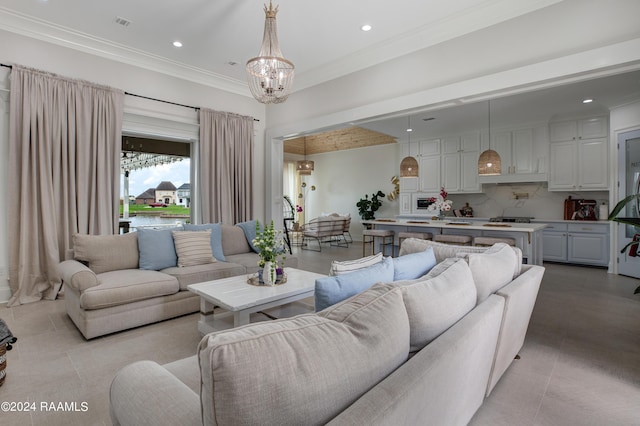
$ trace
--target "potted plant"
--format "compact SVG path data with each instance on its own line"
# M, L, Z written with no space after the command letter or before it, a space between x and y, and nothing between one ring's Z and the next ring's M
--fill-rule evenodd
M367 194L357 202L356 205L358 209L360 217L364 220L371 220L375 219L375 212L379 209L382 204L381 198L385 198L385 194L380 190L373 194L370 200Z
M638 247L640 244L640 218L635 217L618 217L618 216L628 203L635 202L640 198L640 193L636 193L625 198L616 204L616 205L609 215L608 220L617 222L626 225L630 225L634 227L637 232L633 239L620 250L620 253L625 253L629 249L630 255L637 256ZM635 289L634 294L640 294L640 286Z

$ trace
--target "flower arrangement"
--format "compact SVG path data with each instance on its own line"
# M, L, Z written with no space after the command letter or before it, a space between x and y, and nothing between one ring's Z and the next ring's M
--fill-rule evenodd
M266 272L273 278L272 282L275 282L275 277L282 274L282 268L278 267L279 259L282 266L285 260L286 247L282 231L275 229L273 221L268 225L262 228L259 221L256 221L256 237L252 241L253 245L258 251L259 259L258 266L263 268L269 263L270 270Z
M452 207L453 202L446 199L448 195L444 187L441 187L440 193L438 197L432 197L427 200L432 203L427 208L427 212L433 212L438 211L442 214L444 212L450 211Z
M256 221L256 237L252 241L255 248L259 250L258 254L260 258L257 265L263 268L266 262L272 262L277 263L279 257L282 257L282 261L284 261L284 254L287 253L282 231L275 229L273 221L268 225L262 228L259 221Z

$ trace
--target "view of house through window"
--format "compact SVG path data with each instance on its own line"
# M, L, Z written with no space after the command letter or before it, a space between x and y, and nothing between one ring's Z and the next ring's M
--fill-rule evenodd
M158 227L174 225L178 222L184 223L190 221L191 194L190 171L190 143L126 136L122 137L122 151L120 163L121 175L120 215L121 227L126 223L132 231L141 227Z

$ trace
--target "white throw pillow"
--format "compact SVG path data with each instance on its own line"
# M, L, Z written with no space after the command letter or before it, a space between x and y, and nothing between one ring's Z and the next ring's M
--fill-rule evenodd
M381 252L374 255L365 257L360 259L343 261L332 261L329 276L336 276L351 272L369 267L382 261L383 257Z
M469 265L477 291L477 303L484 301L489 295L495 292L513 280L518 260L515 252L509 245L502 243L497 243L483 253L473 253L467 254L464 258Z

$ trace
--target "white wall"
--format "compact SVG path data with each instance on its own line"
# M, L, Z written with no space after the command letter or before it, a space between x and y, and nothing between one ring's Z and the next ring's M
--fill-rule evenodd
M352 149L314 155L307 157L315 162L315 169L312 175L304 178L308 186L315 185L317 191L308 191L306 200L307 220L318 216L322 213L331 213L335 212L343 214L349 213L352 218L351 233L354 240L361 240L361 233L364 228L360 223L360 218L356 204L366 193L370 199L372 194L380 190L386 195L394 189L391 178L399 173L398 144L388 144L371 147ZM389 201L385 196L381 207L376 213L376 218L393 217L399 213L398 201Z
M215 110L232 112L255 117L260 121L256 123L254 182L254 196L253 200L255 217L261 220L265 215L265 182L263 178L265 171L264 133L266 108L251 97L233 94L211 87L92 55L0 30L0 62L6 64L15 63L59 74L63 76L82 79L118 88L128 92L187 105L210 108ZM14 226L18 224L7 223L7 193L6 164L8 152L8 132L5 114L0 105L0 167L2 171L0 178L0 194L4 195L0 210L0 303L8 299L8 285L6 279L8 265L7 252L7 237L6 226ZM180 114L175 114L175 108L159 102L145 101L129 96L125 96L125 110L134 109L137 114L145 114L168 121L184 121ZM7 68L0 68L0 90L8 89Z

